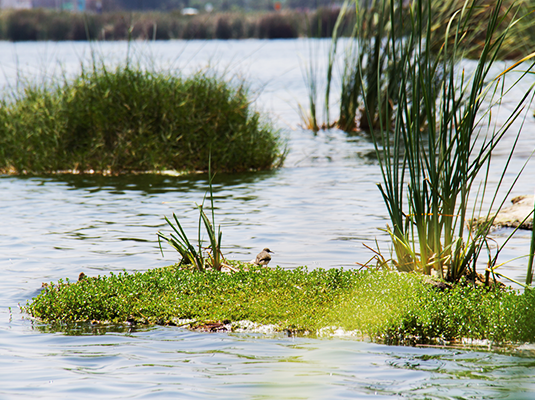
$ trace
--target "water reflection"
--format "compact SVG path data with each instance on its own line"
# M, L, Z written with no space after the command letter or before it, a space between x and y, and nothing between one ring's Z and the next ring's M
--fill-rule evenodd
M289 337L282 335L236 334L210 334L185 331L175 327L160 327L122 332L115 327L105 333L79 331L80 337L33 325L40 332L50 332L45 335L28 332L20 338L21 349L17 351L18 361L7 367L4 360L15 351L0 344L0 371L4 377L15 378L30 361L46 363L47 368L42 370L31 369L26 385L37 387L42 395L60 394L66 397L81 393L107 398L120 397L151 397L164 393L164 397L204 398L209 397L246 399L304 398L309 399L343 398L480 399L529 399L535 389L535 359L490 352L442 349L395 347L342 339L323 340ZM7 380L0 392L5 395L21 394L28 390L17 386L16 381ZM10 332L0 332L1 344L9 339Z
M109 324L86 322L60 322L45 323L31 320L31 329L40 333L57 333L69 336L92 335L103 335L108 333L129 334L136 332L149 332L159 328L158 327L150 326L123 324Z
M127 191L140 191L148 195L168 192L172 187L179 191L195 191L208 189L208 173L195 173L176 176L169 174L148 173L146 174L139 174L115 176L105 176L97 174L61 174L49 176L22 176L17 179L34 181L36 185L42 186L52 182L65 185L72 190L86 189L91 193L103 190L108 191L112 194L123 194ZM230 187L242 185L254 184L261 180L271 178L278 171L260 171L258 172L230 173L215 173L213 178L214 192L221 186Z

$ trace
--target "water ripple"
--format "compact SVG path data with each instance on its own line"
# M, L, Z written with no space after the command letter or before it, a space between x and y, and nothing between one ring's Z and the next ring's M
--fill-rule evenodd
M125 270L134 272L176 263L176 253L169 247L161 257L155 232L168 230L164 218L175 213L193 237L199 220L195 202L200 203L207 190L207 175L177 177L150 175L111 177L66 175L51 177L0 177L0 394L0 398L141 398L318 399L344 398L359 399L532 399L535 392L535 358L528 351L525 356L466 350L392 347L350 340L293 338L282 335L203 334L170 327L149 328L76 326L59 329L30 320L17 307L40 293L41 283L67 278L75 280L81 270L90 276ZM296 128L298 121L291 104L307 98L299 66L310 42L298 41L158 42L132 45L142 51L147 51L168 68L177 68L167 54L180 54L189 63L184 71L194 69L210 60L221 59L219 66L227 67L235 62L248 73L254 88L264 87L257 104L273 113L282 127L291 126L287 134L291 151L283 169L270 172L216 175L214 186L216 221L223 228L223 251L231 259L249 260L264 246L275 251L272 263L289 269L302 265L327 268L335 266L353 267L373 256L362 243L375 247L375 238L385 253L389 251L389 236L378 230L388 223L386 209L375 183L382 181L372 142L364 135L349 135L335 130L316 134ZM68 74L76 73L91 52L87 43L0 43L5 84L26 70L36 77L35 60L39 58L48 78L58 71L57 64ZM529 234L516 234L502 255L507 260L529 252ZM120 60L126 53L126 43L102 43L95 46L111 60ZM524 152L510 163L514 171L519 169L535 145L535 137L526 135L519 148ZM505 266L502 272L522 280L526 261L520 260ZM512 195L533 191L533 171L529 170ZM513 139L506 137L497 155L499 173L510 145ZM502 242L509 232L500 230L493 236ZM328 41L311 41L326 50ZM527 128L533 130L533 120L526 120ZM489 184L497 184L494 171ZM510 183L515 174L505 176Z

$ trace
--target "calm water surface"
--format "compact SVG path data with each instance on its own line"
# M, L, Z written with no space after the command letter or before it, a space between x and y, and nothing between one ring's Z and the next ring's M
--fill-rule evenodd
M194 202L200 202L207 188L206 176L170 177L148 175L123 177L64 176L50 177L0 177L0 398L188 398L300 398L535 399L535 358L530 351L503 353L475 350L394 347L342 339L316 339L248 334L200 334L169 326L134 330L118 327L98 331L88 327L57 330L29 319L17 307L40 292L41 283L68 277L74 280L82 270L88 275L140 271L175 263L176 255L169 249L160 255L155 232L166 229L164 217L176 213L192 233L198 221ZM257 107L269 113L288 138L291 152L283 169L272 172L216 176L215 188L217 221L222 227L225 254L231 259L249 260L264 246L276 251L272 262L284 268L353 266L373 256L362 244L375 245L376 238L384 252L388 252L388 239L379 229L387 224L387 214L376 186L381 178L371 141L363 135L350 135L337 131L321 132L316 135L298 128L297 103L307 103L301 70L312 44L319 54L326 48L327 41L236 41L139 43L131 51L142 63L150 60L167 69L191 72L209 63L232 75L245 77L257 95ZM74 74L90 59L91 49L86 43L0 43L1 86L15 88L21 76L38 82L62 74ZM535 146L535 123L530 117L525 124L519 153L513 161L511 171L519 170ZM123 61L128 50L125 43L105 43L93 49L111 63ZM518 233L502 255L504 261L529 252L529 234ZM513 195L533 193L535 177L533 168L529 165ZM509 263L503 271L517 279L524 279L525 259ZM506 151L512 146L513 137L507 137L498 153L495 171L503 169ZM502 242L509 232L505 230L496 232L495 239Z

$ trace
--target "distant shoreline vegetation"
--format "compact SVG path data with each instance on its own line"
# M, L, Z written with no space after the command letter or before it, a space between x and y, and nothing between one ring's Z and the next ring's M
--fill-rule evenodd
M249 13L239 12L217 13L204 13L196 15L183 15L178 11L164 12L114 12L98 14L39 9L29 10L7 10L0 12L0 40L15 41L74 41L97 40L159 40L182 39L245 39L249 38L270 39L279 39L303 37L331 37L340 9L321 8L313 11L303 11L287 10L279 12L265 12ZM346 35L350 34L353 25L348 17Z
M21 174L42 174L62 172L111 174L171 170L181 172L207 171L211 160L212 170L231 172L273 169L282 164L287 151L280 132L251 107L246 87L242 84L234 84L208 72L196 74L186 78L169 73L145 71L128 65L108 70L103 64L81 73L77 78L49 85L29 86L0 100L0 173Z
M337 21L336 37L353 37L358 15L353 9L347 10L338 22L341 9L336 7L324 7L311 10L286 9L278 11L269 11L246 12L241 11L200 13L195 15L182 15L179 10L167 12L140 12L118 11L99 14L93 13L77 13L47 9L11 10L0 10L0 40L11 41L85 41L89 40L106 41L131 40L175 40L284 39L292 39L301 37L318 38L332 38ZM502 57L506 59L514 59L523 53L521 47L529 50L529 45L535 37L535 26L529 18L519 19L509 34L511 41L504 45ZM470 25L482 30L471 37L473 48L481 47L485 37L485 27L490 17L488 0L474 0L474 4L479 4L480 11L474 15ZM462 8L465 0L446 0L440 5L447 13ZM531 10L528 0L505 0L503 6L504 11L515 3L528 14ZM430 40L442 43L445 32L443 23L437 24ZM499 29L505 29L509 19L505 19ZM479 55L477 50L468 56L477 59ZM410 19L406 7L407 15L402 18Z

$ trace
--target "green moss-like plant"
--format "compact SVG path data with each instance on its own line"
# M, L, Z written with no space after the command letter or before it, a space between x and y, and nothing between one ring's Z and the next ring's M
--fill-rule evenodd
M110 71L103 66L84 71L76 79L48 88L30 86L12 99L2 101L0 111L0 170L17 172L44 173L66 170L108 172L156 171L169 169L183 171L208 169L209 154L215 171L236 171L269 169L281 165L286 152L279 131L261 120L261 115L251 109L246 89L242 86L236 87L223 79L199 73L188 78L137 69L127 65Z
M202 321L247 320L263 324L274 324L281 330L310 333L340 328L350 331L357 331L374 339L391 342L427 342L436 337L448 341L464 338L487 339L497 342L535 342L535 296L531 290L522 294L512 290L477 288L462 285L441 291L415 274L376 271L372 272L336 269L327 270L299 268L294 270L272 269L258 267L229 274L208 270L202 273L168 267L134 274L124 273L85 279L76 283L50 285L25 308L28 313L46 322L68 323L98 320L119 323L123 321L166 324L180 318Z

